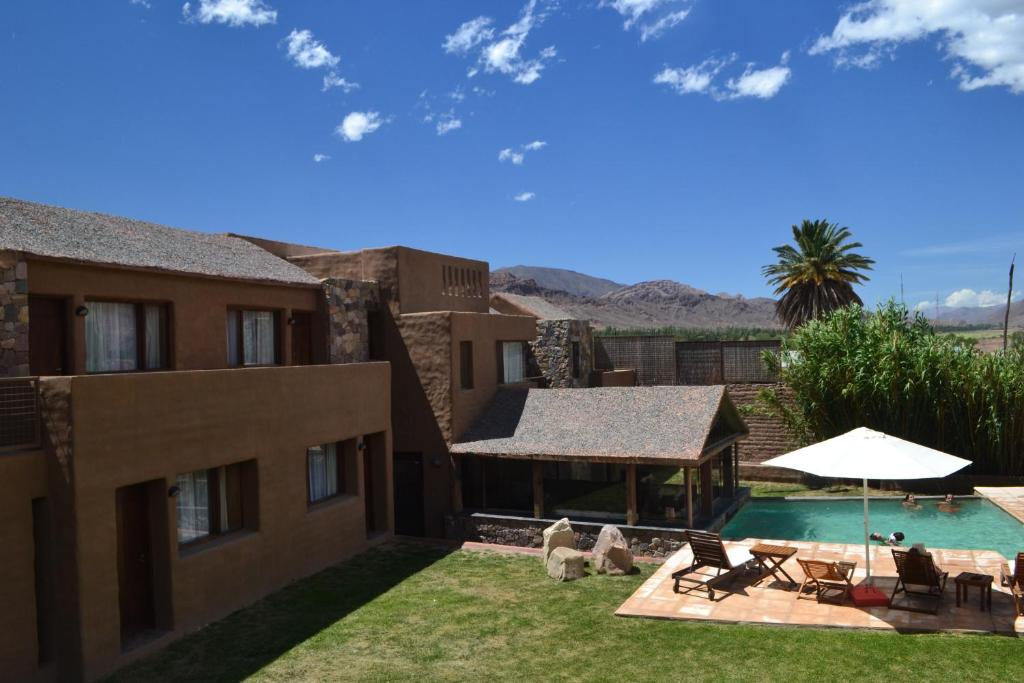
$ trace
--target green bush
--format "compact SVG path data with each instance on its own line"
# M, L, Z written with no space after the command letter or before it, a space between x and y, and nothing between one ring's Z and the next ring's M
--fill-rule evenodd
M799 327L784 341L782 355L765 354L765 362L779 371L781 380L793 390L796 405L784 403L774 390L761 391L759 409L780 416L798 442L810 443L835 436L862 425L972 460L974 474L1024 475L1024 347L1017 345L1004 353L984 354L956 337L937 334L921 314L909 315L906 308L891 301L868 314L859 306L850 306Z

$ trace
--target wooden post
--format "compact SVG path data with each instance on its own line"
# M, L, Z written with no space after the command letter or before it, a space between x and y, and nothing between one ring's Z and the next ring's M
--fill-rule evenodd
M706 517L711 517L713 514L713 507L714 499L712 462L709 458L700 467L701 503L701 514Z
M626 504L626 521L628 526L635 526L638 520L637 501L637 466L634 464L626 464L626 485L627 489Z
M462 469L462 460L460 456L451 456L452 472L452 506L454 515L462 512L463 508Z
M693 506L693 493L692 470L690 467L684 467L686 495L686 510L687 528L693 528L694 521Z
M735 493L732 456L732 450L733 446L730 445L717 456L720 460L723 473L723 481L724 495L728 497L733 497Z
M533 461L532 465L533 493L533 516L538 519L543 518L544 514L543 470L544 463L541 461Z

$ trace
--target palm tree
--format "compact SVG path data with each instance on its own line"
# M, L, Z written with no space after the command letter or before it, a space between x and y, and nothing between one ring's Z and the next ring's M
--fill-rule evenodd
M862 304L861 298L854 292L853 285L867 281L869 277L858 271L871 270L874 260L851 251L862 246L859 242L843 243L852 236L849 229L824 220L804 220L801 225L792 227L796 247L786 244L773 249L779 259L777 263L763 266L762 273L775 288L774 295L783 295L776 303L776 314L788 328L793 329L808 321L850 304Z

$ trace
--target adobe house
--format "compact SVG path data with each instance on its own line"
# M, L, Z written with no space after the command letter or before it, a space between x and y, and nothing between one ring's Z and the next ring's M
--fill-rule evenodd
M0 538L5 540L0 572L0 679L94 680L286 585L388 539L393 528L390 368L386 362L370 362L366 302L375 299L372 283L319 279L247 241L235 237L189 232L127 219L0 198Z
M568 517L573 521L678 528L699 528L714 524L734 503L739 490L736 474L736 445L748 432L723 386L661 386L657 387L606 387L586 389L537 389L500 391L486 412L450 450L461 456L464 509L473 524L501 525L501 517L525 517L537 520Z
M488 263L397 246L349 252L329 252L253 239L257 243L316 277L367 280L377 284L381 305L369 314L370 358L386 360L392 365L391 392L393 399L395 519L396 534L439 537L445 535L444 517L461 508L458 460L448 448L487 407L500 387L532 385L530 344L537 336L536 320L529 316L492 313L488 305L489 271Z

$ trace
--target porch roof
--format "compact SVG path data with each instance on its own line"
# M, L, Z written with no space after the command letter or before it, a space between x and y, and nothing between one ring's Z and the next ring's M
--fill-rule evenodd
M452 453L515 459L548 460L571 460L689 466L697 465L747 434L748 430L723 386L657 386L653 387L616 387L581 389L509 389L499 391L493 402L472 427L450 449Z

